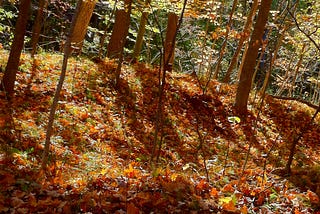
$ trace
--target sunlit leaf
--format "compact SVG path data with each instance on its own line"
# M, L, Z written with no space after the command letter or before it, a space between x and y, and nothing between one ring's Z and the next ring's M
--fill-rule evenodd
M235 116L230 116L227 118L230 123L240 123L241 121L241 119L239 117Z

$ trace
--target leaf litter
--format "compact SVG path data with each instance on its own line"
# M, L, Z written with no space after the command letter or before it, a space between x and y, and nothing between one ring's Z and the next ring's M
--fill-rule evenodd
M15 213L312 213L319 212L320 179L319 150L319 117L299 143L294 162L292 175L286 178L280 170L285 166L293 136L310 120L313 110L297 102L276 100L268 96L255 126L257 107L253 106L247 120L240 119L233 109L233 101L235 94L235 86L222 84L214 81L210 81L208 93L203 95L199 86L193 77L187 74L169 73L166 87L163 129L163 143L158 165L151 167L149 161L153 143L157 101L158 69L144 64L123 65L121 80L118 88L114 87L112 80L116 65L113 61L106 60L96 63L84 58L74 58L70 60L68 73L61 96L55 121L48 170L44 172L40 170L46 124L53 94L59 75L62 56L57 54L48 54L44 53L37 56L37 60L34 67L28 55L23 56L22 70L18 72L15 97L11 103L7 102L1 93L0 132L1 151L0 156L0 212ZM249 151L248 162L244 164Z

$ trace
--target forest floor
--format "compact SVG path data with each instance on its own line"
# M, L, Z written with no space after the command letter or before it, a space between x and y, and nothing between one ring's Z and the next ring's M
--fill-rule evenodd
M173 73L168 73L165 91L162 134L158 139L161 149L155 148L154 157L159 163L150 165L150 159L153 149L157 115L158 71L143 64L123 65L121 80L116 88L113 83L112 76L117 66L110 60L96 63L84 58L70 58L67 75L61 95L54 123L54 133L52 137L48 167L45 171L41 170L41 163L49 112L61 68L62 55L42 53L38 55L34 61L24 54L17 77L16 95L9 104L2 91L0 98L0 213L189 213L319 213L320 177L320 119L319 115L299 142L294 158L291 177L282 173L288 158L290 146L294 139L309 122L315 110L301 103L294 101L274 99L268 95L261 108L257 108L259 99L250 101L248 118L244 119L235 113L233 106L235 87L213 81L209 83L207 92L204 96L196 78L192 75ZM0 65L4 68L8 53L1 50Z

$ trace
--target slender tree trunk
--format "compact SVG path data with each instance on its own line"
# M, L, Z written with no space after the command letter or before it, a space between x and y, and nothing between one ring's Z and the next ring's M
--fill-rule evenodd
M140 54L142 47L143 41L143 37L144 35L147 22L149 13L147 11L143 11L140 22L139 27L139 28L137 36L136 41L134 48L134 50L132 58L133 61L136 61ZM151 1L152 0L146 0L145 3L145 7L148 7Z
M47 8L48 2L47 0L40 0L39 2L37 14L34 24L33 29L31 43L32 48L31 53L31 57L33 58L36 52L41 30L41 26L43 22L43 20L44 10Z
M167 69L165 68L171 67L168 65L172 54L175 52L171 51L169 51L167 56L167 60L161 60L164 64L162 68L162 73L160 69L159 74L159 90L158 103L156 113L156 120L154 136L154 140L152 150L151 152L150 163L153 164L154 158L156 154L156 150L158 151L157 154L156 162L158 162L160 154L162 144L163 136L163 111L164 101L163 101L165 93L166 75ZM178 29L179 29L182 23L184 12L187 4L187 0L184 0L182 9L178 23L175 28L176 30L173 35L174 36L167 36L169 37L171 41L175 41L177 36ZM161 39L164 50L165 53L166 51L166 44L168 44L162 40L164 40L162 34L161 35ZM174 50L174 43L171 42L171 47L168 49ZM159 131L160 133L160 142L158 142L159 136ZM168 32L168 27L167 29L167 34Z
M221 65L221 62L223 58L224 54L228 39L230 30L231 28L232 22L232 18L237 6L238 0L234 0L233 3L232 9L229 16L229 20L227 25L226 28L226 32L224 41L220 50L220 52L218 60L216 64L215 73L214 71L213 78L216 79L217 79L220 69Z
M242 35L240 39L236 50L232 58L229 66L223 81L224 82L226 83L230 81L230 78L233 70L237 62L239 55L244 44L248 39L250 34L250 30L252 25L253 18L258 7L258 0L254 0L252 7L248 16L247 19L246 23L243 30Z
M291 167L295 153L297 144L299 143L299 141L308 130L310 126L313 122L317 116L320 110L320 105L319 105L316 111L308 124L305 125L301 130L298 136L294 138L293 142L292 143L290 148L290 152L287 163L285 169L285 170L287 174L291 174Z
M74 30L70 39L71 41L71 48L76 51L74 52L80 53L83 45L83 41L85 37L87 30L94 8L95 8L96 0L81 0L77 3L80 4L79 9L76 19L76 24L75 22Z
M124 8L122 9L117 10L115 16L115 22L110 40L108 45L107 52L107 57L110 58L115 58L119 59L121 57L125 44L129 29L130 23L130 19L132 0L124 0Z
M254 82L259 69L260 68L261 70L260 63L263 59L263 58L265 55L266 49L268 42L269 41L263 41L263 42L259 58L258 57L258 62L255 67L255 70L253 76L251 86L252 84L252 89L254 86ZM269 65L271 66L270 68L273 66Z
M116 0L114 4L113 9L109 16L109 21L105 27L105 28L101 37L100 38L100 42L99 40L100 45L99 50L99 55L98 53L99 58L102 58L104 48L105 38L106 40L108 30L111 22L110 21L113 17L116 10L116 7L118 0Z
M75 25L77 21L78 14L80 10L81 0L79 0L77 4L76 10L71 23L69 34L66 41L64 48L64 57L59 80L55 93L51 107L50 111L48 124L47 126L45 144L44 150L42 158L42 169L45 169L48 161L49 150L50 148L50 141L53 130L53 125L55 114L59 99L59 97L63 84L66 74L68 59L71 53L71 39L73 32L74 34Z
M270 65L267 72L266 77L265 77L263 85L260 91L261 96L260 107L261 107L265 96L266 90L268 85L272 70L273 67L277 58L279 50L282 44L284 36L285 36L285 32L287 31L288 27L287 25L282 31L280 34L280 36L277 42L277 44L273 53L273 54ZM264 43L263 45L265 45Z
M293 89L298 75L300 67L301 67L303 61L303 57L305 53L306 43L304 43L302 47L302 49L300 54L298 63L297 63L293 78L291 84L289 92L289 96L292 97L293 95Z
M286 69L286 71L284 77L283 77L281 86L279 88L276 93L277 96L280 96L285 89L288 82L289 76L290 72L291 74L292 69L292 65L295 58L296 53L291 53L290 60Z
M252 79L254 72L255 65L258 54L259 47L261 46L262 40L263 35L266 23L267 22L272 0L262 0L260 8L253 32L249 43L248 52L245 57L244 65L242 69L238 86L237 91L235 102L235 107L238 112L247 115L247 104L251 86Z
M168 21L166 33L164 48L164 61L163 66L164 64L164 70L171 72L172 70L173 65L174 61L174 53L175 45L176 33L178 29L178 18L177 14L173 13L169 13L168 16Z
M24 38L26 31L27 22L29 17L29 12L31 4L31 0L21 0L20 2L18 19L16 23L14 37L11 48L7 64L4 74L1 86L4 90L9 99L13 96L14 92L14 86L16 79L16 75L19 65L20 58L24 43Z

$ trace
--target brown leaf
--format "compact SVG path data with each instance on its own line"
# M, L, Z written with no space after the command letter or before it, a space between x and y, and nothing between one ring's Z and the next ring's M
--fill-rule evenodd
M127 214L139 214L139 209L133 204L135 203L129 203L127 207Z

